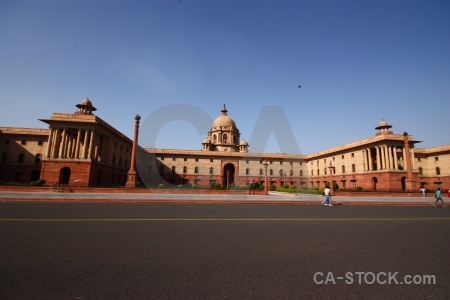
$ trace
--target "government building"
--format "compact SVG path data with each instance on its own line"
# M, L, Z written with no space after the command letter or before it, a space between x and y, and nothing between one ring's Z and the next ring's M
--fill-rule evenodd
M0 127L0 181L4 183L13 182L26 183L43 179L49 184L55 183L72 186L110 187L129 186L130 170L134 170L133 161L136 161L137 179L149 187L179 185L208 189L213 183L229 188L255 182L264 185L266 178L269 185L279 187L285 184L299 188L322 188L331 181L340 189L352 190L360 187L364 190L383 191L418 191L422 186L430 190L440 187L450 189L450 145L428 148L416 147L420 142L407 133L396 134L391 130L392 126L383 119L376 127L374 136L312 154L252 153L251 146L244 140L234 120L229 115L225 105L209 129L206 139L199 141L199 150L186 150L143 148L136 145L136 160L133 156L133 143L137 138L139 118L135 121L135 137L131 140L95 114L96 109L89 99L84 99L73 113L53 113L50 119L39 119L48 125L48 129Z

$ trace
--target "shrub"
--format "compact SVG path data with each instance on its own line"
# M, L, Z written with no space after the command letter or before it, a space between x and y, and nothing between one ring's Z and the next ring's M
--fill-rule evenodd
M161 185L160 183L158 187L160 188L164 188L164 184L161 183Z
M363 191L363 187L359 186L357 186L356 189L356 191L360 192Z
M275 191L276 190L276 186L272 184L271 186L270 184L269 190L271 191Z
M259 182L255 182L251 184L250 187L252 189L259 189L260 185Z
M296 189L296 186L295 185L291 185L290 184L289 189Z
M287 184L283 184L282 187L284 189L288 189L289 187L289 185Z
M180 183L178 186L179 189L182 189L183 187L182 183L181 185Z
M192 184L191 187L192 189L196 189L197 187L197 185L196 184Z

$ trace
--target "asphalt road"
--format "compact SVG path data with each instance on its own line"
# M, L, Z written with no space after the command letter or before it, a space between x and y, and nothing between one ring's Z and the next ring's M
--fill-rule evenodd
M0 299L301 299L381 299L447 299L450 294L450 209L428 207L306 206L209 204L205 205L146 204L28 203L0 203ZM429 281L435 284L405 284L410 281Z

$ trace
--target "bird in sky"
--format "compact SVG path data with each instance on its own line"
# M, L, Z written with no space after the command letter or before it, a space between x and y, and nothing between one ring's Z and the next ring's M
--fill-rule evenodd
M301 85L298 85L298 88L301 88Z

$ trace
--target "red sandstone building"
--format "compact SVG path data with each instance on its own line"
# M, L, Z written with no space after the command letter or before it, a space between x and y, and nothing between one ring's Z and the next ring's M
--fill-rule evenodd
M214 182L225 186L246 185L249 181L264 184L266 167L268 183L277 187L286 184L290 185L322 188L331 180L342 189L354 189L359 186L366 190L395 191L418 191L422 185L431 190L441 187L450 188L450 145L430 148L416 148L419 142L406 133L396 134L389 129L393 127L383 120L376 128L376 134L365 139L309 155L287 154L252 153L247 142L241 139L239 130L224 105L221 115L214 120L200 150L148 149L138 148L137 170L142 181L147 185L178 185L208 187ZM49 125L49 129L16 128L0 127L0 182L27 182L45 179L48 184L55 183L73 186L124 186L127 181L127 174L131 165L133 141L94 114L96 109L87 98L80 104L76 105L79 110L74 113L54 113L50 119L40 119Z

